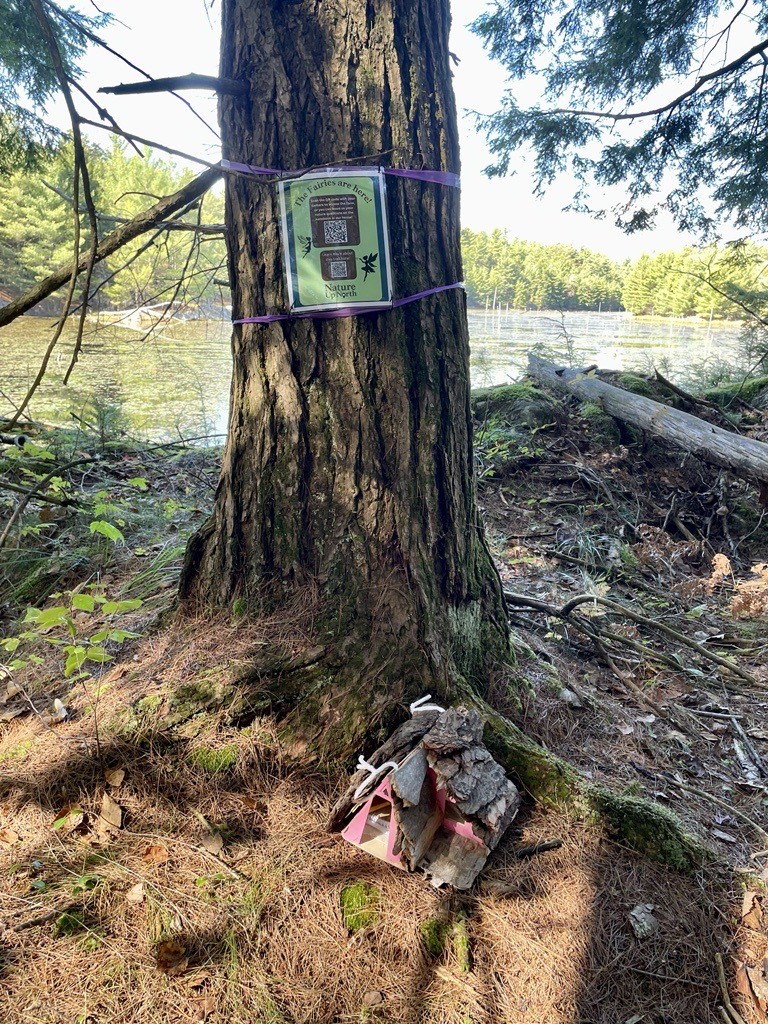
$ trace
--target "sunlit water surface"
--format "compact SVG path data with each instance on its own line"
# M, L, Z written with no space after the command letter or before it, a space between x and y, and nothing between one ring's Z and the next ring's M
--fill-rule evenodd
M67 388L62 385L73 347L74 329L66 332L53 356L45 382L32 401L32 416L46 423L72 423L74 414L90 421L119 406L131 433L145 438L192 437L222 433L226 428L231 370L228 324L212 320L164 325L147 339L142 332L124 327L89 327L80 359ZM595 363L606 369L650 369L655 367L678 381L686 381L692 369L734 359L738 341L739 327L688 320L637 320L627 314L558 314L514 311L490 314L474 310L469 313L472 385L478 387L517 379L526 366L528 351L536 348L558 361L581 365ZM27 316L0 331L0 417L6 416L30 386L51 335L52 321Z

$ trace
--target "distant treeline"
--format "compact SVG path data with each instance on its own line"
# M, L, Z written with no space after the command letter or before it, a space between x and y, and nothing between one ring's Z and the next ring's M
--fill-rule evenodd
M627 311L639 315L719 317L736 319L743 317L746 309L762 310L768 297L768 248L745 244L699 248L690 247L618 263L599 253L562 244L549 245L509 238L500 229L490 233L462 230L462 247L469 304L475 306L499 305L516 309L530 309Z
M461 236L469 305L528 309L628 311L635 314L740 318L748 308L768 317L768 249L749 244L685 249L618 263L601 254L564 244L548 245L511 238L499 230L488 233L465 229ZM72 154L70 145L63 145L34 172L19 172L6 178L0 191L0 298L18 294L72 257ZM223 277L226 254L222 236L177 231L141 237L95 269L91 307L123 308L181 299L202 307L228 301L218 281ZM101 236L154 202L155 197L175 192L193 173L171 161L131 151L125 143L114 140L106 149L89 145L88 154ZM202 211L193 208L177 219L220 224L224 218L222 191L216 188L204 199ZM85 214L80 218L83 246L89 230ZM38 312L51 312L61 304L59 300Z

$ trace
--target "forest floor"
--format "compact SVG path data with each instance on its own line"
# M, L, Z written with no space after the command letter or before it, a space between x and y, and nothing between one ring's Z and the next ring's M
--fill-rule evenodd
M755 489L616 425L591 407L562 404L524 385L477 406L480 493L489 539L511 602L515 687L497 683L486 697L534 738L597 782L662 801L713 851L710 862L689 876L635 856L593 823L527 804L474 891L448 894L368 857L325 830L329 808L346 782L345 767L303 763L281 743L274 720L233 683L256 645L305 643L300 621L176 621L170 613L185 540L211 501L218 451L115 446L77 478L81 504L31 502L21 520L27 534L3 552L7 675L0 682L0 999L7 1024L210 1021L321 1024L345 1021L434 1024L723 1024L716 957L722 957L731 999L747 1024L766 1019L763 960L768 952L766 797L768 790L768 522ZM88 457L90 440L34 442L63 462ZM573 597L592 594L575 622L555 614ZM557 848L523 859L515 851L552 838ZM10 460L3 476L29 483L31 470ZM762 416L754 413L739 425L764 437ZM644 621L599 604L615 601ZM511 697L524 681L522 707Z

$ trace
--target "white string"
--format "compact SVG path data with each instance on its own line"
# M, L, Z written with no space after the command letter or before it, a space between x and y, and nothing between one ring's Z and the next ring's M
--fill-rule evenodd
M444 708L435 704L431 704L425 703L431 699L431 694L426 694L425 696L410 704L410 710L412 717L415 713L427 711L437 711L442 713L446 710Z
M391 761L386 762L377 768L370 764L360 755L358 759L357 771L365 770L370 773L357 788L353 796L353 802L358 800L361 796L369 787L373 780L383 773L388 768L396 769L399 767L397 762Z

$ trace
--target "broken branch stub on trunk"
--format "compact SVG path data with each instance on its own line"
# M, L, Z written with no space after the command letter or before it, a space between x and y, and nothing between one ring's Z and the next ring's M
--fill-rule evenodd
M628 423L685 451L695 454L704 461L729 470L738 476L764 484L768 483L768 444L732 433L697 417L642 396L623 390L582 371L559 367L531 353L529 357L528 370L530 376L555 390L574 395L581 400L595 402L610 416Z

